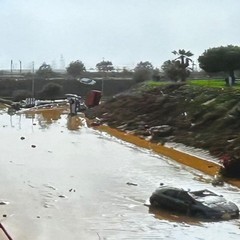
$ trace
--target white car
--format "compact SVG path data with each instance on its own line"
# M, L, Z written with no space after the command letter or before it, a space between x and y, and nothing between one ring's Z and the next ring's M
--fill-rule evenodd
M97 82L95 80L87 78L83 78L79 80L81 83L89 85L93 85Z

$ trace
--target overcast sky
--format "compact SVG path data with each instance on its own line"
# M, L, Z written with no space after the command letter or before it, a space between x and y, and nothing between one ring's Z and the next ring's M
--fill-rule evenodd
M93 67L103 59L112 61L114 66L121 66L134 67L139 61L149 61L156 67L160 67L164 61L175 58L171 51L181 49L190 50L194 55L194 61L208 48L229 45L240 45L240 0L0 0L0 69L9 69L12 59L15 68L19 68L21 60L23 68L30 68L33 61L36 69L44 62L58 68L62 67L61 55L66 68L71 61L80 60L88 67Z

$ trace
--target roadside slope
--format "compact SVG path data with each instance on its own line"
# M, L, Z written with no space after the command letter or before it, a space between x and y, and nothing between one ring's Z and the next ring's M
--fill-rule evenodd
M209 151L211 155L215 156L231 165L234 162L234 171L229 171L224 175L234 177L240 173L240 136L238 133L240 129L240 93L232 89L220 89L206 88L184 84L169 84L149 90L141 90L137 89L115 96L106 102L86 112L86 116L92 119L99 118L101 123L105 123L109 126L141 137L147 139L153 143L161 143L163 146L165 142L178 142L190 146L203 149Z

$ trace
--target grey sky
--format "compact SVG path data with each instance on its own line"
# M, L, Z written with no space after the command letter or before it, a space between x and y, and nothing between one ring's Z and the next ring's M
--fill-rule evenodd
M240 0L234 0L40 0L0 0L0 27L1 31L0 44L0 69L9 68L11 59L17 69L20 60L24 68L29 68L34 60L36 69L44 62L60 67L60 55L64 58L66 67L71 61L80 60L88 67L93 67L103 59L112 61L114 66L125 66L134 67L139 61L149 61L156 67L160 67L164 61L175 58L171 51L181 49L190 50L194 55L195 61L207 48L231 44L240 46Z

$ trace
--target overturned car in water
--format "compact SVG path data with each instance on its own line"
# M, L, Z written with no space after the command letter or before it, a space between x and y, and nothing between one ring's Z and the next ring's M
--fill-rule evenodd
M175 212L180 212L188 215L206 219L221 219L226 220L240 217L239 216L239 210L236 204L232 202L226 200L224 197L206 189L197 191L187 191L183 189L163 186L156 189L151 195L150 200L151 207L158 208L162 208L171 210Z

